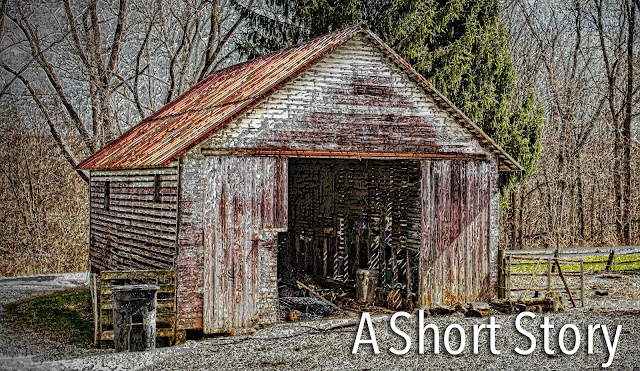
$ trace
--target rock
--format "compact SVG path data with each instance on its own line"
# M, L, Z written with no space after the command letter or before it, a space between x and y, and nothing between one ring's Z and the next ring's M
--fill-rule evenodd
M286 318L288 321L293 322L297 321L299 317L299 315L297 311L291 311L287 313Z
M482 310L477 309L473 309L469 310L465 313L465 317L478 318L486 317L490 315L490 311L489 308L482 308Z
M459 303L456 303L454 307L456 311L461 312L461 313L466 315L466 312L469 310L463 306L462 303L458 302Z
M602 291L596 290L595 293L595 295L600 296L606 296L610 293L607 291Z
M253 335L256 331L256 329L252 328L236 328L238 329L233 329L230 334L232 336L240 336Z
M440 305L429 308L429 313L433 316L445 315L449 315L453 313L454 311L453 309L443 306Z

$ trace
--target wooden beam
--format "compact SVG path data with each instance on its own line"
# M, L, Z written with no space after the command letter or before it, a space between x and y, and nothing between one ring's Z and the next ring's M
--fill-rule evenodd
M356 158L387 159L391 158L398 159L418 159L422 158L433 159L458 159L481 160L487 160L486 154L466 153L405 153L383 152L360 152L321 150L277 150L255 149L212 148L203 148L201 151L203 155L208 156L230 155L239 156L276 156L299 157L316 157L339 158Z

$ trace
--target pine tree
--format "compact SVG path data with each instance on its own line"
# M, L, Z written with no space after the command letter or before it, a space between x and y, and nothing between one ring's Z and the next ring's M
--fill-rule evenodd
M286 22L261 22L247 45L251 45L253 53L261 53L284 46L282 40L297 42L304 38L313 37L363 21L384 41L428 80L500 145L527 170L521 174L507 174L502 180L503 190L512 186L516 181L528 177L535 169L535 164L541 154L541 130L543 123L543 113L541 107L535 100L535 93L528 89L522 98L515 95L515 74L504 26L499 19L500 7L497 0L296 0L289 2L271 0L281 9L286 4L286 12L279 14L279 19ZM303 26L294 28L287 26L293 23ZM278 35L278 42L268 35Z

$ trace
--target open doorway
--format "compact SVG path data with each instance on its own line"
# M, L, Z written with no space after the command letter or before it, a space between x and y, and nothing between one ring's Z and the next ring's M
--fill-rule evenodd
M416 160L401 160L289 158L288 231L279 235L278 266L281 299L296 296L296 281L308 283L334 299L348 305L369 305L394 309L411 309L416 304L418 286L421 237L420 162ZM357 274L362 269L372 272L378 277L373 301L364 303L355 303Z

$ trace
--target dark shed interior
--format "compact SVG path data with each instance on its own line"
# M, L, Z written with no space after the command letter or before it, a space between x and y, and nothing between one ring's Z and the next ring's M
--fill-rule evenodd
M377 270L379 275L376 304L387 307L387 295L395 290L397 304L409 306L417 300L419 256L421 241L420 166L419 160L329 159L307 158L289 158L289 219L288 232L279 234L278 272L282 282L312 281L315 286L329 288L341 287L349 297L353 297L357 269Z

